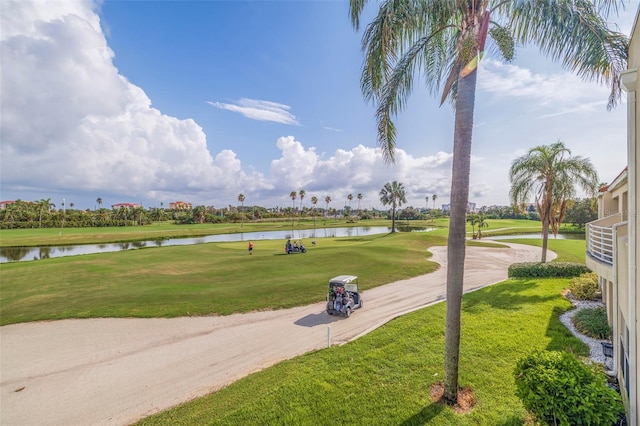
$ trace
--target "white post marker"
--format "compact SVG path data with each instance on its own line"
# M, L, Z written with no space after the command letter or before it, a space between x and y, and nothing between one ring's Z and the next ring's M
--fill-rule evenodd
M331 346L331 327L329 324L327 331L327 347L330 348Z

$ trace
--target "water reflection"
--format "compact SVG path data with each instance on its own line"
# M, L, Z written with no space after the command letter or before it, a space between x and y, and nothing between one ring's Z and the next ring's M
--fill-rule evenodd
M35 260L76 255L112 252L150 247L200 244L214 242L233 242L255 240L296 239L300 240L304 239L344 237L363 236L381 234L390 232L390 227L382 226L362 226L358 227L324 228L289 231L270 231L212 235L203 237L187 238L162 238L145 241L130 242L107 244L103 243L97 244L39 247L10 247L0 248L0 263ZM405 232L419 231L424 232L433 230L433 228L397 226L398 230Z

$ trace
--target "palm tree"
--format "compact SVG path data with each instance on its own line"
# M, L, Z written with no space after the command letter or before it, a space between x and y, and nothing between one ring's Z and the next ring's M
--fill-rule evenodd
M435 211L435 203L438 197L436 194L434 194L432 196L433 204L433 208Z
M241 192L238 196L238 200L241 204L241 227L242 229L243 225L244 213L243 215L244 207L245 195L242 193Z
M352 194L348 194L347 198L348 200L349 212L351 212L351 203L353 199L354 198Z
M467 222L469 222L472 226L472 238L475 239L476 239L477 236L475 231L475 227L477 223L478 219L478 216L474 214L467 216Z
M313 214L314 232L314 236L315 238L316 219L316 206L318 202L318 198L316 196L312 196L311 198L311 202L314 207L312 208L314 209Z
M98 206L99 210L100 209L103 201L101 197L98 197L96 200L96 202Z
M357 194L358 204L358 215L359 219L361 215L361 201L363 198L362 192Z
M495 51L508 61L513 59L515 45L536 44L545 55L558 60L584 78L608 83L611 88L608 108L614 107L621 95L620 74L627 67L628 37L609 29L604 16L611 11L617 12L619 2L611 0L577 1L553 0L483 0L449 1L397 0L380 2L378 14L363 33L362 47L365 57L362 69L361 86L365 99L375 103L379 144L387 162L394 162L396 131L392 118L406 106L417 72L433 92L443 89L440 103L450 100L454 107L453 162L451 184L451 202L447 262L460 267L447 268L447 311L446 318L444 400L451 405L457 401L461 305L463 286L465 250L465 217L468 203L470 160L478 60L483 56L486 38L489 34L497 46ZM355 30L359 29L361 16L368 0L350 0L350 17Z
M294 221L295 204L295 200L297 197L297 193L294 191L293 190L290 194L290 198L292 199L292 235L293 237Z
M206 218L206 209L204 205L198 205L200 206L196 206L193 210L194 216L195 221L200 224L204 223Z
M308 192L303 189L301 189L298 193L298 194L300 197L300 219L302 219L302 200L304 200L304 197L307 193ZM298 222L299 223L300 223L299 219Z
M301 217L302 215L302 210L303 200L306 194L306 191L303 189L301 189L298 194L299 194L300 198L300 203Z
M536 207L541 219L543 237L541 262L546 262L546 256L550 225L555 236L564 217L567 201L576 196L576 184L592 196L596 194L598 186L598 179L596 170L588 158L577 156L571 156L571 151L560 141L548 146L538 146L530 149L528 153L514 160L511 167L509 176L511 184L510 197L513 203L517 205L522 205L531 198L535 198Z
M325 215L326 216L327 211L328 213L329 204L332 200L330 196L327 195L325 198L326 209L324 210L326 210Z
M401 206L402 204L407 202L405 195L405 190L403 184L396 181L386 183L379 193L380 199L383 205L392 205L392 233L396 232L395 225L396 207Z
M329 204L332 200L330 196L326 195L324 200L325 202L324 222L324 223L326 227L326 219L329 212Z
M48 199L41 199L38 203L40 212L39 213L39 226L41 229L42 225L42 214L44 210L49 211L50 211L51 207L51 200L50 198Z
M481 215L477 215L476 224L478 228L478 239L482 239L482 234L481 229L484 228L488 228L489 226L488 221L487 223L486 218L484 215L480 214Z

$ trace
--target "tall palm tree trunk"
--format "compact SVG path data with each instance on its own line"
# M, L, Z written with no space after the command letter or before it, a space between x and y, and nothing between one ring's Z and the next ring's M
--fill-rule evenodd
M394 233L396 232L395 229L395 221L396 211L395 202L392 207L392 231L390 232Z
M547 249L548 245L548 241L549 229L551 217L551 204L545 205L546 213L544 216L542 230L542 247L541 262L544 263L546 262Z
M477 72L473 72L466 77L458 79L458 89L456 105L453 154L450 219L447 256L446 322L445 341L445 362L444 399L449 403L453 404L457 401L458 383L458 370L460 346L461 322L461 306L463 290L464 266L465 255L466 213L468 201L471 147L473 124L473 117Z

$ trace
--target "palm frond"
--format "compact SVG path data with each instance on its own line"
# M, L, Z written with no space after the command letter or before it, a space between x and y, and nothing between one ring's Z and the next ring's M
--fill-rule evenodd
M360 24L360 16L368 0L350 0L349 5L349 14L352 25L355 30L359 30Z

